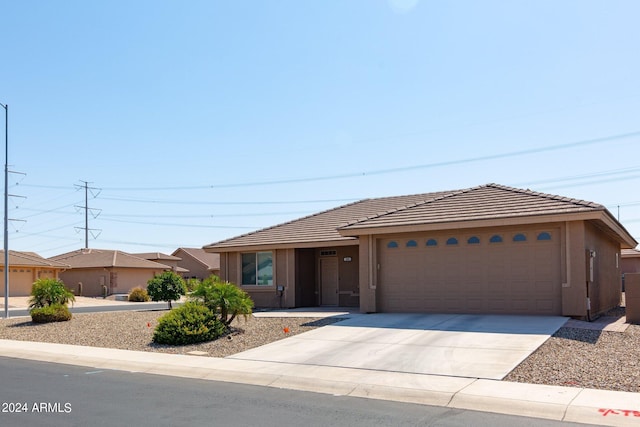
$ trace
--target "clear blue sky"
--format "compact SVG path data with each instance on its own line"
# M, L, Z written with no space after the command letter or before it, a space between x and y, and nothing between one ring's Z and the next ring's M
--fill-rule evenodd
M89 247L139 252L172 252L179 246L197 247L363 198L467 188L492 182L594 201L605 205L640 240L640 24L640 3L636 0L426 1L422 0L310 1L70 1L0 0L0 102L9 105L9 160L11 177L10 203L10 227L10 249L32 251L47 257L84 247L84 224L82 180L90 183Z

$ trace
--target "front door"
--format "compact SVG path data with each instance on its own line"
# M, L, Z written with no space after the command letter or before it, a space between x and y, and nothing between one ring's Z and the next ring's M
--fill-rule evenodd
M325 258L320 258L320 276L321 298L320 305L331 305L333 306L338 305L338 261L337 257L327 257Z

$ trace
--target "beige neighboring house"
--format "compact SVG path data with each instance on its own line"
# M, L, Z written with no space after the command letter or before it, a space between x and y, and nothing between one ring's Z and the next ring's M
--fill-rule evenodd
M202 280L213 274L218 275L220 274L220 255L216 253L210 253L201 248L183 248L182 247L174 251L172 255L181 258L177 265L188 271L181 273L185 279L194 278Z
M621 249L635 248L638 243L605 207L597 203L493 184L465 189L404 196L367 199L205 246L206 251L220 254L220 277L238 284L249 293L258 307L357 306L361 312L419 312L560 315L591 319L619 304L621 297Z
M623 290L624 288L624 275L627 273L640 273L640 250L633 248L635 249L623 249L621 255L621 271L623 278Z
M41 278L52 278L57 279L62 271L69 268L67 264L60 262L49 260L33 252L25 252L9 250L9 296L29 296L31 293L32 284L37 280ZM4 251L0 249L0 296L4 296L5 287L4 278Z
M146 288L148 280L161 273L172 268L167 265L151 261L117 250L87 249L82 249L48 258L50 260L70 265L71 269L61 273L60 278L68 288L72 289L77 295L90 296L102 296L106 289L106 294L127 293L134 287Z
M133 253L132 255L151 261L157 262L171 267L172 271L173 271L182 276L189 271L177 265L182 260L179 257L158 252L153 252L151 253Z

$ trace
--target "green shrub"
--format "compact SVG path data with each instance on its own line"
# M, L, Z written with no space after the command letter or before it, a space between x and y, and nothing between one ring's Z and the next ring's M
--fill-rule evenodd
M196 278L190 278L185 280L187 291L188 292L193 292L200 284L200 280L199 280Z
M133 302L146 302L150 301L150 297L148 294L147 290L140 287L136 287L131 290L128 297L128 301Z
M160 344L179 345L191 344L214 340L226 332L226 328L208 308L201 304L193 302L188 302L183 305L172 310L168 313L159 318L158 323L154 331L153 342Z
M40 308L56 304L59 304L65 306L70 302L75 302L75 297L73 293L65 287L63 282L59 280L51 278L44 278L35 281L32 286L31 297L29 300L29 309Z
M59 304L53 304L44 307L34 308L30 310L30 314L33 322L36 323L43 323L56 322L67 321L72 318L72 314L65 305Z
M201 302L206 306L214 313L219 316L219 320L228 327L238 314L246 317L252 313L254 305L253 301L247 293L234 284L229 282L223 281L217 276L211 275L200 284L191 294L192 299Z
M180 297L186 293L186 286L184 280L174 272L170 271L166 271L161 274L148 281L147 292L153 301L168 301L168 307L172 308L171 301L180 299Z

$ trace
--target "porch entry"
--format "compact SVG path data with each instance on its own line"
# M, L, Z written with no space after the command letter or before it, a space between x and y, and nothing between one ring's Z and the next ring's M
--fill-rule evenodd
M338 259L336 255L331 257L321 257L320 260L320 305L327 306L338 306Z

